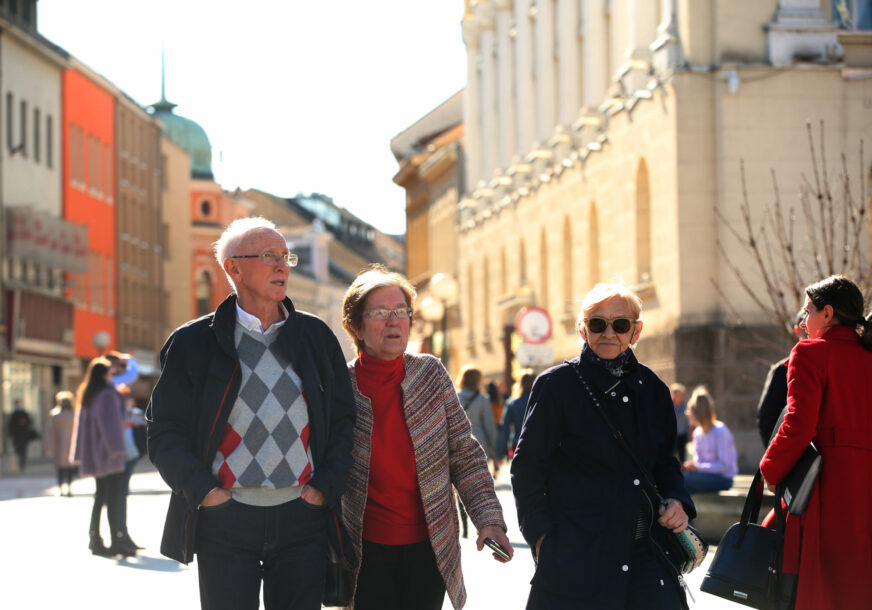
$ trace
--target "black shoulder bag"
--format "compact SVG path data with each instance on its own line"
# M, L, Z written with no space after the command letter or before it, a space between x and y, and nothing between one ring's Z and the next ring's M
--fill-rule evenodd
M680 580L682 574L687 574L702 564L707 554L709 546L697 530L689 525L683 531L677 534L665 528L669 549L660 549L675 569ZM603 408L585 379L577 365L567 362L573 369L599 412L607 424L613 436L625 452L629 455L653 497L652 501L656 500L661 505L666 506L666 501L661 495L647 469L638 459L620 431L614 424Z
M794 607L797 575L781 572L784 538L785 516L780 509L783 489L778 486L775 501L776 529L771 529L757 524L763 492L763 477L758 468L746 499L740 522L733 525L724 534L700 587L701 591L760 610L788 610Z

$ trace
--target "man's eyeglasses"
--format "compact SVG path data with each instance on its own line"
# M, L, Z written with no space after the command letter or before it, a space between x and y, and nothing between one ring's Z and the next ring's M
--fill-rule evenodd
M276 265L282 263L286 264L290 267L295 267L298 262L298 255L291 253L277 253L268 251L261 254L243 255L236 255L228 257L230 258L258 258L263 262L267 264Z
M636 320L625 318L619 318L609 319L598 317L593 317L589 318L585 318L584 322L590 332L597 334L604 333L607 327L611 326L616 334L625 334L630 331Z
M413 309L409 307L401 307L395 309L377 308L363 314L363 317L373 320L384 321L389 319L393 314L398 320L410 319L413 313Z

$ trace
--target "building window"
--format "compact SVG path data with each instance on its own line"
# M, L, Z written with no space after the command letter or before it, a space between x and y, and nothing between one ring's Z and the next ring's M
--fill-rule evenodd
M588 280L587 285L591 287L599 281L599 276L600 272L599 265L599 239L598 216L596 203L592 201L589 214L588 239Z
M539 300L541 306L545 309L549 309L549 280L548 251L546 232L544 226L540 233L540 265L539 269L541 294Z
M40 136L41 114L39 108L34 108L33 118L34 116L34 128L33 149L34 159L37 163L41 161L40 154L40 144L41 140Z
M53 168L53 117L49 114L46 118L46 164L48 168Z
M840 29L847 30L872 30L872 0L833 0L832 5L832 17L834 22Z
M28 110L26 101L22 100L20 103L20 142L19 147L23 156L27 157L27 147L26 143L27 127L27 114Z
M565 216L564 221L562 263L564 307L567 312L572 311L572 305L574 301L573 286L573 278L572 235L571 221L569 216Z
M649 173L645 160L641 159L637 168L636 187L636 261L637 282L646 283L651 281L651 258L652 252L650 198Z
M109 144L106 144L104 148L104 152L103 159L105 164L104 177L104 193L106 194L106 198L109 203L113 203L113 194L114 190L112 166L112 150Z
M14 150L13 123L13 114L14 98L12 92L7 92L6 97L6 132L7 148L10 152Z
M211 203L207 200L203 200L200 205L201 214L205 217L209 217L211 212ZM208 313L210 312L205 312Z
M212 290L210 274L206 271L202 271L198 278L196 288L196 304L197 308L196 315L201 316L211 313Z
M31 22L31 0L21 0L22 9L21 10L21 16L25 23L30 24Z

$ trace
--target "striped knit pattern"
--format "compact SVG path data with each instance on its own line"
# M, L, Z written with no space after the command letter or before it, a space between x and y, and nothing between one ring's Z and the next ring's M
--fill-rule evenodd
M414 449L417 474L430 540L453 607L458 610L465 605L466 595L461 569L458 514L452 485L456 488L473 523L479 530L487 526L506 527L483 450L472 436L469 420L459 402L450 378L439 360L432 356L404 354L405 377L402 383L404 413ZM358 412L354 431L353 462L342 503L344 521L359 560L361 556L363 517L366 504L373 419L371 402L359 391L353 360L349 369Z

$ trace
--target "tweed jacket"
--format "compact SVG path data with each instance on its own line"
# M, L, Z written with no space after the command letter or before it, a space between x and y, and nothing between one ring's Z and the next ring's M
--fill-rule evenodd
M462 578L457 509L452 485L456 488L473 523L479 530L487 526L506 527L483 450L471 434L471 427L447 372L439 360L432 356L404 354L405 377L401 384L405 419L413 444L418 481L430 540L453 607L459 610L466 602L466 593ZM354 360L348 364L357 410L352 456L353 460L345 493L342 499L343 516L357 559L361 560L362 530L367 497L373 416L371 401L358 388Z

